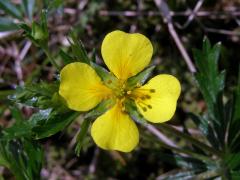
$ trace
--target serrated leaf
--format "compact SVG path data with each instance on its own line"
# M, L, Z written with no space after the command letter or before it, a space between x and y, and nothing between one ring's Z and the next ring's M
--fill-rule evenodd
M0 163L10 169L10 171L14 174L16 179L19 180L31 180L33 179L40 180L40 173L42 165L43 159L43 153L42 149L39 145L39 144L34 141L33 141L26 139L21 138L17 139L14 139L6 141L4 140L0 140Z
M219 72L218 67L218 63L220 52L220 43L218 43L212 47L208 39L204 39L203 46L202 50L194 50L194 55L198 69L198 71L195 75L196 80L199 88L206 102L208 109L207 119L212 122L213 126L213 130L216 132L217 138L220 140L222 148L224 146L224 142L225 134L227 130L227 125L229 121L228 119L225 119L225 112L222 95L224 87L225 77L225 71Z
M220 45L219 43L212 47L207 39L205 39L203 43L203 47L202 51L194 49L194 55L198 69L199 69L195 76L198 83L198 85L207 103L210 113L214 114L214 105L216 104L218 95L222 91L224 87L225 73L224 71L220 73L219 74L218 67L218 62L220 51Z
M52 98L53 98L55 93L58 92L58 83L54 83L48 84L44 82L41 82L37 84L27 84L23 87L18 87L13 95L9 96L9 99L15 103L19 103L27 106L36 107L45 109L50 107L52 105L53 107L54 103Z
M152 66L150 67L149 67L144 70L136 75L132 77L127 80L127 87L131 88L129 89L136 87L137 85L141 85L144 84L147 79L148 79L155 67L156 66Z
M29 121L29 123L33 125L32 132L34 135L36 139L40 139L48 137L53 135L61 131L73 122L80 114L79 112L70 111L65 113L62 113L60 114L55 111L51 109L46 109L48 110L42 110L37 113L33 115Z
M16 18L19 19L23 19L21 13L10 1L6 0L0 0L0 9L4 10L4 11L10 15L11 15Z

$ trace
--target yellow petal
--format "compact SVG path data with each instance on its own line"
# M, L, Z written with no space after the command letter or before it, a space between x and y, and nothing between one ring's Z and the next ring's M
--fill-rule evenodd
M100 101L111 93L111 92L108 88L103 85L100 78L96 73L93 68L86 64L84 63L77 62L66 65L61 71L60 76L60 86L59 93L66 101L69 108L78 111L87 111L95 107Z
M135 75L144 69L149 63L151 59L153 51L152 45L148 38L141 34L137 33L131 34L120 31L113 31L105 36L102 44L101 51L105 63L111 72L119 79L125 80L130 77Z
M160 75L156 76L150 80L147 84L139 88L134 90L133 94L136 96L135 101L140 112L147 120L154 123L158 123L167 121L171 119L175 112L176 108L177 100L180 94L181 89L179 81L173 76L164 74L165 75Z
M127 114L122 112L120 107L118 103L114 106L114 107L98 118L97 119L93 124L91 130L91 134L96 144L100 147L106 150L116 150L124 152L129 152L133 150L134 148L138 143L139 139L139 134L136 125Z

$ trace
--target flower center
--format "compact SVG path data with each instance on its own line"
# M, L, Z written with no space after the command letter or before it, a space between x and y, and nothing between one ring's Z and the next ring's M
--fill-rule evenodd
M131 99L135 100L136 102L144 112L145 112L150 109L152 109L152 104L151 106L150 101L152 97L153 93L157 92L156 91L155 89L148 89L138 88L130 92L127 92L127 93Z
M150 105L149 99L150 101L154 92L155 94L156 90L154 89L148 89L140 88L140 86L137 86L135 89L131 90L127 87L125 82L120 80L118 80L118 81L114 86L112 89L111 87L113 96L119 103L123 112L125 111L125 109L124 104L125 100L130 99L136 102L144 112L145 112L150 109L152 109L152 105ZM110 84L113 83L109 81L108 83Z

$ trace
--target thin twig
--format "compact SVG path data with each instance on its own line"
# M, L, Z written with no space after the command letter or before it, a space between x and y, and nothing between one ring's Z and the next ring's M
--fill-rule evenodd
M222 34L232 36L240 36L240 32L236 31L232 31L223 29L218 29L212 28L204 27L204 30L208 32Z
M15 65L15 69L19 82L20 85L24 85L23 76L23 74L21 64L22 61L25 57L32 44L30 41L27 41L20 53L18 53L18 55L16 57Z
M124 16L128 17L145 16L151 17L154 16L161 16L161 12L157 11L140 11L142 12L129 10L125 11L116 11L100 10L99 13L100 16ZM231 17L239 17L240 15L240 11L199 11L194 14L196 18L197 17L207 18L218 19L225 19ZM170 11L170 15L173 17L177 17L182 16L186 17L190 16L193 12L191 10L187 10L185 11L177 11L179 12L174 11ZM75 9L65 8L66 13L76 13L72 11Z
M196 4L196 5L192 12L188 17L187 21L182 25L181 25L177 23L176 25L178 25L178 28L184 29L185 28L190 24L196 15L197 11L198 12L202 5L204 1L205 0L199 0Z
M149 130L147 131L149 131L153 134L161 141L170 146L175 147L179 147L165 135L152 125L150 124L148 124L144 126Z
M89 174L94 174L96 171L97 162L99 155L100 152L98 147L97 146L94 152L94 155L90 165L89 166L89 172L88 170Z
M170 15L170 10L167 4L164 0L154 0L156 5L158 8L162 13L162 17L164 18L164 22L167 24L169 32L174 40L181 54L187 65L189 70L193 73L196 72L196 69L191 59L183 45L173 25L172 18L171 13Z

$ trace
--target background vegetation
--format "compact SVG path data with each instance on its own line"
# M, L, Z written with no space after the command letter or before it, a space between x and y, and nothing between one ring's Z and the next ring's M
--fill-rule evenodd
M201 179L214 178L220 175L224 179L239 179L239 132L240 90L238 80L240 52L240 4L238 0L168 0L167 2L158 0L140 0L132 1L118 0L114 1L80 0L42 0L0 0L0 125L1 129L0 134L1 141L0 154L0 179L14 179L14 175L20 179L38 179L39 173L42 179L62 179L70 180L87 178L92 179L186 179L197 178ZM139 125L141 137L139 146L132 153L126 154L113 151L103 151L96 147L90 136L86 135L78 146L82 146L80 156L76 156L75 149L76 139L84 121L79 115L70 111L60 115L56 107L59 102L51 104L54 110L47 111L45 106L53 96L57 86L58 73L56 68L50 62L54 60L60 68L72 57L82 57L75 52L82 48L77 41L81 39L84 45L89 57L96 57L96 63L103 65L100 48L104 36L108 33L117 29L129 32L139 32L148 37L154 45L154 53L152 62L156 67L153 74L169 73L175 76L181 81L182 91L175 116L166 127L159 125L153 126ZM218 152L208 152L206 147L202 149L189 137L193 137L203 143L222 153L218 157ZM212 45L221 42L221 50L218 44L212 48L207 40L203 43L204 36L208 38ZM218 164L211 164L204 156L209 156L212 162L220 160ZM214 137L209 137L214 130L221 131ZM184 132L188 137L176 136L177 132ZM219 72L226 70L224 91L224 74ZM70 36L73 40L72 44L67 40ZM203 51L198 51L192 49L202 49L203 44ZM223 142L213 145L218 140ZM47 116L48 122L43 121ZM223 140L227 137L228 141Z

